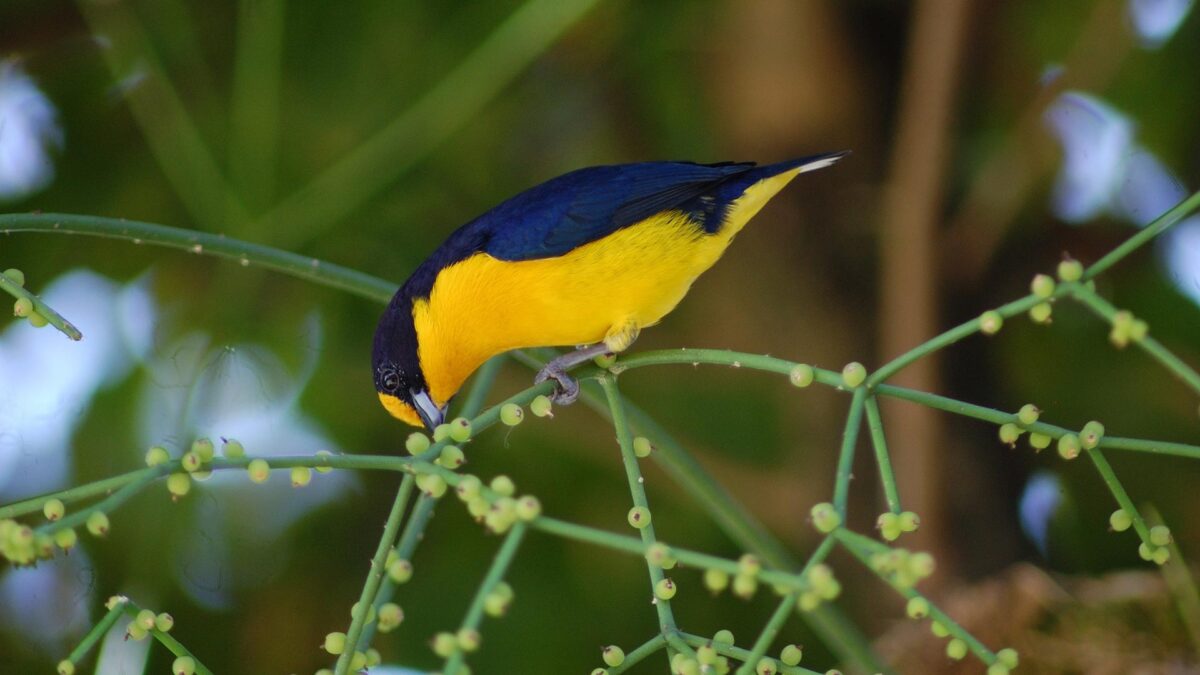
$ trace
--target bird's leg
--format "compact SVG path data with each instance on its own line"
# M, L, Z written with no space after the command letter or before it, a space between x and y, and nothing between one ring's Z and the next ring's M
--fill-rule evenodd
M549 379L553 379L557 385L551 399L556 405L569 405L577 399L579 394L579 384L566 373L568 369L609 352L608 347L602 342L596 344L578 348L574 351L558 356L547 363L535 376L535 384L543 382Z
M572 352L560 356L550 361L535 377L535 383L540 383L548 379L554 379L558 386L551 398L554 403L560 405L569 405L578 398L579 386L575 380L567 375L566 371L575 366L602 355L622 352L632 345L638 336L640 331L638 324L632 320L627 320L612 326L605 336L602 342L593 345L581 347Z

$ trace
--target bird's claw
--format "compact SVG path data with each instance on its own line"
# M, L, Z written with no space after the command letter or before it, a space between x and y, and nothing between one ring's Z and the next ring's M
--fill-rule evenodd
M539 371L535 378L535 385L552 379L556 384L554 391L550 396L551 401L556 405L565 406L573 403L578 399L580 388L578 382L567 374L564 370L552 366L548 366Z

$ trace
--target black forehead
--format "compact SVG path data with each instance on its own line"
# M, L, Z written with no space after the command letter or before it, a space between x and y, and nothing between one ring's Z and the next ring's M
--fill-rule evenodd
M375 333L372 356L372 370L376 385L380 384L385 375L393 371L399 378L404 388L425 386L425 379L419 363L417 336L411 310L411 300L402 288L394 297L381 317Z

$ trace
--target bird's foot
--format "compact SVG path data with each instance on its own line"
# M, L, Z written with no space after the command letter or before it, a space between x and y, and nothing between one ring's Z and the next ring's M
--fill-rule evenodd
M535 378L535 385L553 379L556 384L555 389L550 398L555 405L566 406L576 401L579 395L580 388L578 382L567 374L561 366L551 362L538 372Z

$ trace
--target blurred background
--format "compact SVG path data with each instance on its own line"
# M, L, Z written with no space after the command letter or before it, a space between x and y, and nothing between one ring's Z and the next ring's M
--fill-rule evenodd
M1051 270L1065 252L1090 263L1200 185L1200 29L1189 0L1115 0L1055 2L696 0L285 3L281 0L6 0L0 4L0 210L73 212L142 220L238 237L343 264L399 283L452 229L518 191L579 166L654 159L775 161L820 151L853 149L836 168L803 176L769 205L663 325L644 333L635 348L714 347L776 355L835 369L853 359L874 367L948 327L1025 293L1032 275ZM367 357L380 306L282 276L200 257L90 238L26 234L2 238L0 267L22 267L31 287L84 331L81 344L19 321L0 327L0 503L134 469L151 443L186 444L196 435L239 437L252 454L397 453L407 432L376 404ZM0 672L48 672L100 615L106 597L119 592L176 616L176 634L218 673L304 673L322 667L321 636L344 627L394 492L395 476L333 473L295 491L281 474L259 487L239 475L217 476L175 505L156 487L114 515L112 536L35 569L0 569ZM904 502L924 519L911 545L933 551L941 564L929 592L989 645L1020 649L1023 672L1194 673L1200 638L1182 593L1138 557L1135 536L1106 531L1112 501L1092 467L999 444L994 427L896 403L883 409ZM821 387L798 392L780 378L724 368L632 371L621 384L799 556L818 540L804 519L811 504L829 499L847 398ZM1196 395L1135 350L1114 351L1103 325L1081 308L1059 303L1051 328L1013 319L993 338L974 337L902 372L896 382L1011 411L1035 401L1050 421L1074 428L1095 417L1118 435L1200 442ZM507 619L487 622L475 673L587 672L599 663L599 644L638 645L656 630L641 561L531 534L509 578L518 598ZM507 473L556 517L621 531L629 497L609 427L581 405L471 444L471 469L484 476ZM387 663L427 672L439 664L425 644L435 632L455 628L496 546L454 501L440 507L414 562L419 573L398 595L408 620L377 643ZM1098 282L1100 293L1147 319L1155 335L1193 366L1200 365L1200 220L1187 221L1113 270ZM900 673L983 672L976 662L951 666L925 628L905 620L897 597L845 555L834 555L846 611ZM1135 501L1153 500L1187 556L1200 556L1199 463L1175 458L1110 454ZM741 553L664 474L652 468L646 480L661 538L728 557ZM686 629L706 635L723 626L750 640L775 606L769 592L748 603L699 591L699 575L686 575L674 608ZM167 651L115 639L103 648L108 673L164 672ZM884 504L865 444L852 493L851 524L866 532ZM796 617L781 637L806 645L805 665L823 671L837 661ZM506 364L492 398L527 387L531 372ZM662 672L659 658L635 672Z

